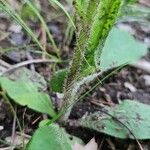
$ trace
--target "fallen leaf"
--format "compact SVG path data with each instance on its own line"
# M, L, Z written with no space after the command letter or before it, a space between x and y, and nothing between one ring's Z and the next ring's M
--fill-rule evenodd
M81 125L84 127L92 129L97 131L103 133L122 139L131 139L146 140L150 139L150 124L149 126L150 120L150 106L142 103L137 102L137 100L123 100L121 103L113 107L103 107L103 110L90 114L81 118Z
M98 148L98 146L96 142L95 143L95 138L93 138L84 146L82 145L77 143L74 145L72 150L97 150Z
M9 79L5 77L1 77L0 80L0 85L3 91L5 91L10 98L10 99L14 101L18 104L29 107L29 108L39 112L48 114L51 116L55 116L55 112L53 108L53 105L51 99L48 94L44 92L40 89L38 84L31 81L25 79L23 80L18 80L14 81Z
M21 146L24 144L22 143L27 144L29 142L29 138L23 136L17 135L16 135L14 139L13 140L14 140L13 145L16 146ZM11 143L12 142L12 137L6 137L5 140L9 143Z

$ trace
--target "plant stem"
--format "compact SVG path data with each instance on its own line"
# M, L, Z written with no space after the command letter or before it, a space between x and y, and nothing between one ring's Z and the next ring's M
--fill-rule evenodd
M96 9L92 9L91 6L87 7L92 12L88 12L88 9L87 12L87 17L84 13L84 10L81 10L82 6L80 5L78 0L76 0L74 4L76 9L76 22L77 30L76 34L77 40L77 44L74 50L75 51L74 53L72 62L70 66L67 78L64 85L64 97L62 105L60 109L62 112L62 110L67 108L67 112L62 118L63 120L67 120L71 111L72 108L76 101L76 100L81 93L81 90L80 90L85 83L89 83L96 78L97 78L98 74L95 70L99 70L98 66L100 65L100 57L104 44L109 33L112 28L118 17L118 13L120 9L121 5L121 0L102 0L96 1L91 0L87 2L87 5L92 3ZM80 76L79 80L76 79Z

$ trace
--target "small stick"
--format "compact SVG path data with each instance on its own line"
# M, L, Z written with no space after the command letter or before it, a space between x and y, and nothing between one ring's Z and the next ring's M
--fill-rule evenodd
M0 59L0 65L3 67L7 68L7 69L11 67L11 65L10 65L4 61Z
M12 72L17 69L24 66L31 64L44 63L53 63L57 61L58 62L60 62L56 60L42 59L35 59L33 60L28 60L14 65L9 69L1 73L0 72L0 76L4 76L2 75Z
M114 150L116 150L116 148L112 141L110 139L106 139L107 143L109 144L111 149Z
M35 119L32 123L33 126L41 117L40 115L39 117Z
M104 138L103 138L98 148L98 150L102 150L102 147L104 142Z
M10 150L11 147L6 147L4 148L0 148L0 150Z
M14 116L12 129L11 142L11 146L10 150L13 150L14 148L13 144L14 146L15 137L16 123L16 116ZM15 110L16 112L16 107L14 108Z

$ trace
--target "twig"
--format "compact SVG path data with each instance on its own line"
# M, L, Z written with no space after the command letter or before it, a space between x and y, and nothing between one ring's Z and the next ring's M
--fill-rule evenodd
M22 124L23 132L21 133L22 138L23 137L22 140L23 138L22 142L23 140L22 144L23 142L23 149L25 146L25 140L23 139L25 139L23 135L22 137L22 134L24 134L25 122L25 115L27 108L25 108L23 112L22 121L23 119Z
M40 116L34 120L31 124L33 125L38 121L39 121L40 118L41 120L41 116Z
M98 150L101 150L104 142L104 138L103 138L98 148Z
M4 148L0 148L0 150L10 150L11 147L6 147Z
M110 139L106 139L107 143L109 144L111 149L114 150L116 150L116 147L115 146Z
M54 60L44 59L37 59L33 60L28 60L17 64L12 66L11 68L1 73L0 72L0 76L4 76L2 75L12 72L17 69L24 66L31 64L44 63L49 63L60 62L58 60Z
M11 65L10 65L4 61L0 59L0 65L6 68L7 69L11 67Z
M11 142L11 146L10 150L13 150L14 148L13 144L14 146L15 136L16 122L16 116L14 114L13 124L12 129ZM14 109L16 112L16 107Z

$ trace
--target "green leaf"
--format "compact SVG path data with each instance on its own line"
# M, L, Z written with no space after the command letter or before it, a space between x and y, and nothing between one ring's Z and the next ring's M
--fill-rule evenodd
M135 40L133 36L128 33L124 31L122 31L116 28L113 28L109 35L107 39L104 47L103 50L100 60L101 60L100 68L104 71L105 70L119 66L125 63L131 63L137 60L143 56L147 53L147 48L146 44L140 42Z
M63 91L63 87L64 81L68 71L68 69L64 69L60 70L53 75L50 81L50 87L51 87L53 92L57 92L61 93Z
M121 104L117 105L116 106L111 108L106 108L108 109L104 111L107 113L97 112L84 118L83 117L81 124L85 127L96 130L96 131L108 134L109 135L119 138L123 138L121 139L128 138L135 139L135 137L138 139L150 139L150 106L145 104L140 103L135 101L128 100L124 100Z
M54 112L52 103L49 97L46 93L43 92L38 89L37 85L31 82L32 81L25 80L27 81L19 80L15 81L9 80L9 79L5 77L1 77L0 80L0 84L2 89L6 92L9 97L17 103L23 106L26 106L30 108L39 112L49 114L51 116L55 116L55 112Z
M15 80L20 80L26 82L26 81L29 82L29 81L33 83L37 86L37 88L43 89L43 90L47 88L47 84L43 76L38 73L39 72L33 71L32 71L24 67L20 68L16 69L18 70L13 71L13 73L5 75L5 77L7 77L12 80L17 81Z
M79 138L75 136L68 134L64 129L63 132L64 130L64 134L66 134L68 138L71 145L73 145L77 143L82 144L84 144L84 142ZM52 121L49 119L44 119L46 120L42 120L39 124L39 127L43 127L48 125L46 124ZM60 128L62 129L64 128Z
M43 149L44 150L72 150L71 145L71 144L67 135L65 131L57 125L56 124L52 124L49 126L45 126L41 127L38 129L37 129L28 145L27 146L26 150L39 150Z
M25 3L26 4L23 4L20 14L21 18L26 21L26 20L31 19L35 20L36 22L37 20L37 18L34 12L30 6Z

